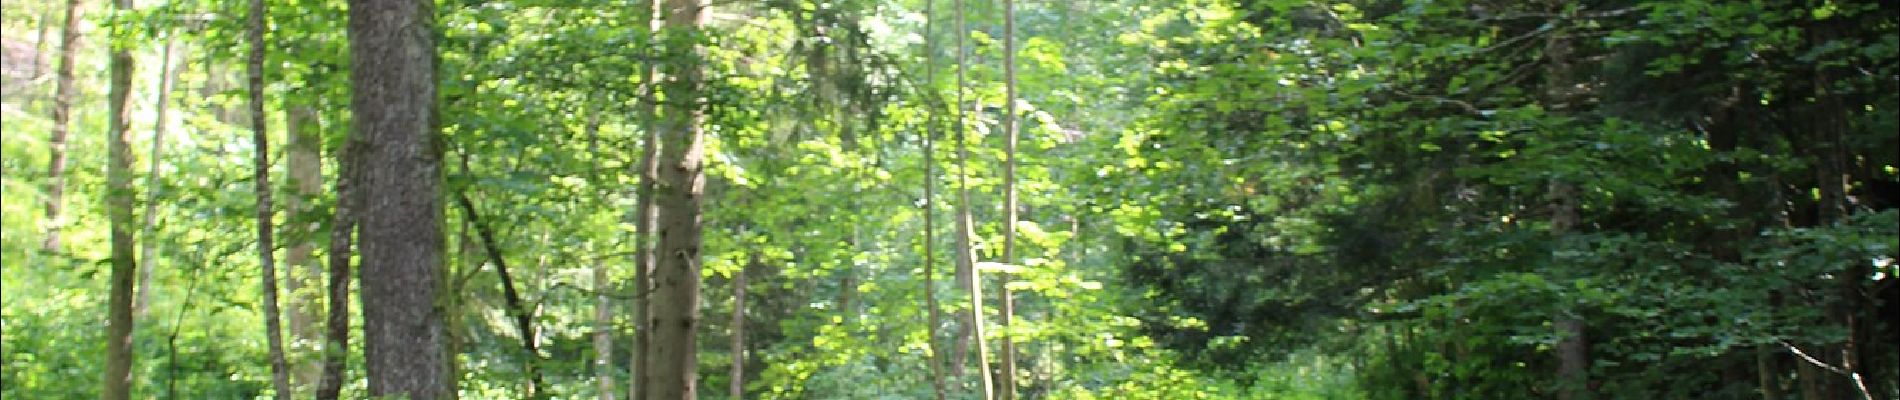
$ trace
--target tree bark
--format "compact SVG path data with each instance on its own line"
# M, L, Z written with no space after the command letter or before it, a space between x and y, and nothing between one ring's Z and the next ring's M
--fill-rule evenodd
M653 289L651 274L656 261L654 235L657 230L657 205L653 200L658 174L657 154L661 146L657 129L657 62L648 62L642 73L642 101L640 115L643 133L643 146L636 197L637 201L635 243L635 298L633 303L634 335L629 375L629 400L646 400L645 389L650 385L646 373L651 338L650 295ZM647 0L649 34L656 39L661 26L661 0ZM657 41L650 41L644 52L657 59L658 55L654 51Z
M326 332L322 355L322 370L316 393L317 400L335 400L339 398L348 352L349 326L349 284L351 276L352 243L358 223L358 212L365 200L360 189L362 168L360 160L368 150L361 133L351 132L338 153L338 172L335 184L336 204L332 217L328 255L328 266Z
M143 319L147 316L152 295L152 287L156 268L157 242L151 239L156 228L160 189L158 178L160 170L160 160L169 119L169 96L177 75L171 64L172 56L175 40L168 39L162 49L160 72L160 80L156 100L155 122L150 152L150 160L146 179L147 197L143 218L143 225L139 236L146 239L139 242L141 267L134 306L134 314L136 319Z
M454 396L454 378L448 374L450 361L440 300L443 284L443 213L441 197L442 154L437 133L433 2L417 0L350 0L349 25L352 71L352 129L368 141L362 174L366 198L361 223L362 256L361 299L364 316L365 356L369 396L406 396L412 400L448 399Z
M321 194L321 138L315 109L307 104L290 105L287 115L287 170L291 195L285 201L288 212L289 244L286 255L286 291L290 296L288 323L293 348L300 355L290 368L293 386L300 389L314 388L320 378L321 360L313 353L301 349L317 349L323 338L315 325L320 312L321 293L317 290L319 277L323 274L322 267L314 256L318 231L310 221L316 220L309 200Z
M262 273L263 308L275 399L288 400L291 396L287 365L283 347L276 267L274 262L272 192L270 185L270 159L263 90L264 34L265 5L263 0L250 0L247 33L249 52L247 70L250 119L254 146L254 189L256 204L257 249Z
M131 170L133 162L128 136L130 115L129 101L134 65L129 49L113 45L110 55L109 111L107 186L105 197L110 234L111 265L107 341L107 357L101 397L106 400L124 400L130 397L130 374L133 358L132 337L133 325L131 305L137 271L133 231L133 194ZM130 13L133 7L130 0L115 0L114 13Z
M67 0L64 13L65 17L61 31L62 43L59 51L54 102L51 114L54 124L49 135L49 158L44 203L44 228L46 233L40 248L46 253L58 253L61 247L62 212L65 183L64 178L67 161L66 151L71 121L71 109L76 90L74 79L75 56L80 38L79 23L81 2L77 0Z
M1014 264L1015 228L1018 218L1018 198L1015 185L1016 154L1018 138L1015 77L1014 4L1013 0L1003 0L1004 16L1003 52L1005 77L1005 115L1003 119L1003 128L1005 133L1004 206L1005 219L1002 263ZM1014 296L1008 286L1012 279L1011 274L1004 272L999 274L1000 313L1002 329L1001 341L1000 390L1001 400L1015 400L1016 348L1010 333L1010 327L1014 318Z
M665 55L660 62L668 79L664 85L667 101L659 126L663 143L658 160L658 178L654 200L659 210L657 255L651 296L653 333L646 373L650 381L646 389L648 400L687 400L696 398L696 334L699 323L701 209L704 180L702 165L704 149L702 124L706 99L701 92L704 78L701 66L698 32L706 17L703 0L666 0Z

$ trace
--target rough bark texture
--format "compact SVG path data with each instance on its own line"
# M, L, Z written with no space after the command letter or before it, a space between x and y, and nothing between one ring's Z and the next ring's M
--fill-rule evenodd
M60 232L63 227L61 219L65 183L64 178L67 160L66 150L71 122L71 108L76 89L74 79L75 55L80 37L78 26L81 2L77 0L67 0L64 13L65 17L61 31L62 43L59 53L52 118L54 123L49 138L49 158L44 203L44 228L46 233L41 246L43 251L51 253L60 251Z
M127 48L114 46L110 55L109 111L107 185L105 203L109 226L111 263L107 342L107 357L101 397L106 400L124 400L130 397L130 375L133 358L132 345L133 320L131 306L137 270L133 232L132 156L128 137L130 108L128 103L134 69L132 56ZM115 12L131 12L131 0L115 0Z
M702 127L705 99L701 92L704 79L700 64L701 53L696 36L706 17L702 0L668 0L665 4L665 56L661 61L667 79L663 85L667 98L658 129L663 144L658 159L658 178L654 200L659 210L656 264L653 274L652 311L652 337L646 374L649 380L646 390L648 400L684 400L696 398L696 333L699 324L701 209L704 180L702 165L704 148Z
M351 0L348 27L352 64L352 132L368 140L362 174L365 197L361 226L362 253L361 300L364 314L365 358L370 396L406 396L412 400L446 399L455 396L439 294L443 287L443 214L441 194L442 157L434 122L436 96L433 2L417 0Z
M637 200L635 243L637 250L635 257L635 298L633 302L634 334L629 375L629 399L641 400L646 398L645 390L649 382L646 373L651 337L650 310L650 294L653 289L651 274L655 263L655 242L652 237L657 230L657 205L653 200L658 174L657 156L660 146L657 128L657 63L649 62L642 72L642 102L640 109L644 146L638 174L640 178L636 194ZM660 0L647 0L649 33L656 36L661 26L661 13ZM645 50L649 56L657 56L650 47Z
M152 288L157 258L157 242L151 239L156 228L160 188L158 180L160 160L169 119L169 110L170 92L176 77L176 70L171 66L172 54L176 40L168 40L163 47L161 58L160 79L156 100L155 123L151 145L147 179L145 185L147 189L142 228L139 236L146 239L139 242L141 267L134 305L134 314L137 319L144 319L147 315L152 295Z
M351 274L352 243L358 223L357 213L364 201L360 187L360 160L368 149L361 134L352 132L338 153L338 171L335 189L337 198L332 220L328 252L327 303L325 343L322 355L322 370L315 396L320 400L335 400L339 398L348 353L349 325L349 286Z
M256 204L257 249L262 271L261 288L274 395L277 400L288 400L292 395L283 343L276 265L274 261L272 191L270 184L270 152L263 95L264 31L265 6L263 0L250 0L247 35L249 50L247 69L249 113L254 145L254 189Z
M1018 198L1015 187L1016 153L1018 139L1015 82L1014 8L1012 0L1003 0L1004 16L1003 52L1005 77L1005 115L1003 119L1003 127L1005 134L1004 210L1005 216L1002 263L1014 264L1015 228L1018 218ZM1013 278L1008 272L999 274L1000 315L1002 328L1001 342L1002 350L999 375L1000 399L1015 400L1016 347L1010 333L1010 327L1014 318L1014 296L1008 285Z
M309 200L321 194L321 143L316 110L308 105L292 105L287 113L286 150L289 195L284 201L289 216L287 221L286 290L290 297L288 318L292 353L297 356L291 366L292 382L295 388L304 389L314 388L320 378L321 360L312 350L320 347L322 334L315 325L321 311L321 294L318 282L324 271L314 256L318 231L315 224L308 222L316 220Z

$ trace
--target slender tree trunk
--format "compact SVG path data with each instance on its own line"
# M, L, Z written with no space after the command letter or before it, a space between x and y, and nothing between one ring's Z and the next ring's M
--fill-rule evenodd
M958 109L956 135L959 196L956 247L957 245L957 277L965 287L970 303L970 309L965 312L965 326L961 340L966 343L974 341L979 374L981 400L994 399L994 386L989 368L989 359L983 323L981 279L975 268L974 251L972 240L973 231L968 178L968 149L965 132L968 117L964 113L963 105L967 58L964 39L968 32L962 0L956 0L957 52L957 99ZM971 109L980 109L973 105Z
M594 259L592 269L593 289L595 293L595 325L593 335L593 344L595 352L594 368L598 400L612 400L616 397L612 371L613 359L612 325L613 319L612 300L608 293L611 289L608 266L599 259ZM600 113L596 110L589 110L586 129L592 171L599 171L599 154L598 139L600 124L599 117ZM589 173L595 181L599 180L598 173Z
M37 2L41 9L33 10L37 15L35 27L35 50L30 79L37 80L42 76L46 64L45 56L49 33L58 9L53 6L58 3L50 2Z
M155 100L156 108L147 179L146 178L147 196L140 236L145 239L139 242L141 268L134 306L134 314L136 319L144 319L148 314L157 259L157 241L152 239L156 227L160 188L158 178L160 170L160 160L169 119L169 95L177 74L171 64L175 39L168 39L163 47L161 58L159 89Z
M923 295L928 313L926 361L929 365L935 400L945 400L944 375L942 363L939 357L938 330L942 320L940 310L935 295L935 211L934 194L936 177L933 168L935 161L934 143L939 123L939 106L927 101L931 105L926 122L926 134L923 140L924 231L923 235L924 291ZM935 74L936 50L934 37L934 0L926 0L925 6L926 74L927 87L935 94L936 87Z
M110 61L109 111L107 186L105 202L109 225L111 261L107 357L101 397L105 400L124 400L130 397L133 322L131 306L137 270L133 232L132 155L128 138L130 114L129 99L134 68L131 52L122 46L112 46ZM133 12L131 0L116 0L114 4L116 13Z
M1589 384L1589 370L1588 339L1585 335L1585 324L1580 316L1572 314L1554 317L1559 341L1556 345L1558 390L1557 395L1558 400L1586 400L1594 397ZM1544 102L1555 113L1573 113L1571 58L1573 48L1569 35L1549 34L1544 50L1547 85L1544 89ZM1561 241L1579 223L1577 189L1572 183L1554 179L1549 183L1553 213L1550 233ZM1548 2L1552 9L1562 9L1564 2L1552 0Z
M538 369L539 351L536 339L538 334L533 324L533 314L527 307L518 291L491 227L483 221L465 191L456 191L457 201L467 218L473 225L490 262L494 264L499 276L506 306L515 321L517 331L520 335L525 356L524 368L528 376L525 392L528 398L537 398L541 396L540 389L546 386ZM464 174L468 170L466 158L463 162Z
M316 110L306 103L289 106L286 127L287 170L291 195L285 201L288 212L289 244L286 255L286 292L290 296L288 321L293 350L298 355L291 367L292 386L301 390L314 389L320 377L321 362L315 353L302 350L318 348L323 338L316 325L320 312L321 292L316 289L323 269L314 256L318 231L313 225L304 221L315 220L309 200L321 194L321 143Z
M1018 218L1018 198L1015 185L1016 153L1018 140L1015 75L1014 14L1014 1L1003 0L1004 19L1003 51L1005 78L1005 115L1003 119L1003 127L1005 134L1004 206L1005 218L1002 263L1015 264L1015 228ZM999 275L1000 312L1002 329L1002 351L999 375L1000 398L1004 400L1015 400L1016 347L1009 330L1015 315L1013 294L1008 286L1012 279L1011 274L1004 272Z
M698 45L698 31L707 16L703 0L666 0L665 57L661 58L664 71L669 78L664 85L667 100L658 131L663 134L654 199L659 211L657 257L653 275L651 352L645 373L650 381L646 389L648 400L688 400L696 398L696 334L699 323L700 279L701 209L704 180L702 165L704 150L702 122L706 99L701 92L704 78L700 63L703 54Z
M250 47L247 68L250 119L254 145L254 181L259 258L262 271L263 308L275 399L288 400L291 396L288 369L283 347L276 267L274 262L272 192L270 185L270 160L263 91L264 33L265 6L263 0L250 0L247 35Z
M732 282L733 310L730 327L731 341L730 350L732 354L733 361L730 367L729 395L732 400L744 399L745 344L745 302L747 294L747 283L746 268L760 263L758 253L753 253L750 262L735 272Z
M412 400L432 400L454 398L454 377L448 374L450 362L440 301L445 287L443 263L442 152L437 134L433 2L417 0L350 0L349 32L352 66L352 123L354 133L367 138L363 177L366 198L361 222L362 258L361 290L369 396L406 396Z
M629 379L629 400L644 400L649 382L646 374L651 337L650 302L653 285L651 276L656 260L654 236L658 229L658 211L654 198L658 175L658 153L661 147L657 127L657 89L658 63L650 61L642 71L642 101L640 115L643 133L643 146L636 197L637 204L635 241L636 251L635 262L634 339ZM649 33L657 39L661 26L661 0L647 0ZM644 52L657 59L655 39Z
M317 400L335 400L339 398L348 352L349 326L349 285L351 274L352 243L358 223L357 213L364 201L360 187L362 167L360 161L367 151L361 132L351 132L337 154L338 173L335 184L336 204L332 217L328 255L326 338L322 354L322 371L316 392Z
M42 250L49 253L58 253L61 248L61 230L64 224L61 220L65 183L64 178L67 161L66 149L71 121L71 109L76 90L74 76L75 55L80 37L79 27L81 2L77 0L67 0L61 32L62 42L59 52L52 119L54 123L49 138L49 159L44 202L44 229L46 233L41 245Z

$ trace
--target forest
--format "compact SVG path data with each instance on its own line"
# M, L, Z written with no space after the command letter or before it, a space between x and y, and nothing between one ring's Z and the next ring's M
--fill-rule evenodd
M0 396L9 399L936 399L1665 399L1900 400L1900 2L1869 0L12 0L4 2L0 187Z

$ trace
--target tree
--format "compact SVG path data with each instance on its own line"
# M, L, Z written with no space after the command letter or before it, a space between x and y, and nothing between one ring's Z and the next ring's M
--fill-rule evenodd
M111 273L108 305L107 350L101 398L105 400L124 400L130 398L133 355L133 333L132 302L137 270L133 231L132 155L128 136L131 110L129 103L134 65L130 50L114 43L111 47L109 67L110 73L109 93L107 186L105 196L110 234ZM114 13L129 13L133 11L131 0L114 0Z
M286 165L289 194L286 199L288 248L285 255L285 292L290 294L288 323L289 335L294 344L291 348L318 348L324 340L316 324L321 314L320 306L322 295L318 283L324 272L315 255L318 233L313 201L321 195L321 136L315 107L307 104L288 105L286 124ZM314 389L320 380L321 358L312 354L308 357L300 356L290 367L293 387Z
M249 55L247 66L250 118L254 147L254 191L256 199L257 248L262 272L261 283L265 323L275 399L288 400L292 394L283 344L276 265L274 261L272 191L270 184L270 157L263 89L264 38L263 32L266 7L262 0L251 0L247 28Z
M925 101L929 108L925 120L925 135L922 139L923 223L923 271L924 277L923 296L927 313L926 338L926 358L931 376L931 385L936 400L945 400L944 373L938 343L938 329L942 322L941 311L936 297L935 268L935 189L936 175L933 170L936 160L934 146L940 121L941 101ZM926 58L925 68L926 85L933 99L937 93L936 76L936 52L934 0L926 0L924 13L925 23L924 33Z
M963 286L970 302L970 309L964 312L964 324L960 339L961 343L975 342L981 398L987 400L994 398L994 387L990 371L987 341L984 328L982 286L981 279L975 265L973 239L973 223L968 177L968 148L965 138L966 125L969 117L964 112L965 73L967 61L965 38L968 34L968 28L965 22L965 10L962 0L956 0L955 6L957 37L957 78L956 87L957 123L955 135L958 170L957 236L956 240L957 262L957 278ZM952 365L961 366L964 354L957 354L958 362ZM970 109L979 110L980 101L972 104ZM956 372L962 368L952 368Z
M695 335L699 324L701 216L704 188L704 112L707 100L701 92L704 79L699 30L706 20L705 4L699 0L667 0L665 4L665 25L662 35L665 55L660 60L667 82L661 85L666 96L657 126L661 139L654 199L658 211L656 257L652 293L652 337L644 373L648 377L647 400L683 400L696 398L697 363Z
M731 285L733 308L729 330L731 338L730 343L730 349L732 360L729 371L730 376L728 392L731 399L744 399L745 351L745 313L747 290L746 269L759 263L758 254L754 253L749 261L733 273Z
M450 361L442 310L437 306L443 283L443 213L441 196L442 152L436 132L435 44L433 3L419 0L352 0L349 9L352 134L366 138L362 179L365 199L361 223L361 300L364 317L365 358L370 396L405 396L417 400L453 398L455 378L447 374Z
M160 80L155 100L156 108L147 179L146 183L147 197L140 237L149 238L139 243L141 248L139 259L142 263L140 279L137 287L134 308L135 317L143 319L148 313L157 258L157 240L151 240L156 229L159 200L159 175L165 135L169 124L170 94L178 71L171 66L172 55L175 39L168 38L161 55Z
M326 292L327 298L325 341L321 358L322 370L315 393L318 400L335 400L339 398L349 350L349 301L352 257L355 253L352 246L358 231L361 209L366 200L364 196L361 161L369 150L363 132L350 132L337 152L338 171L334 187L336 202L331 219Z
M41 245L42 251L51 253L60 251L61 211L63 207L67 158L67 142L71 121L71 110L75 89L74 74L75 55L80 41L79 23L81 0L68 0L65 5L64 18L61 30L61 43L56 74L56 86L52 111L53 124L49 140L49 159L44 204L46 233Z
M658 130L658 84L659 62L648 62L641 70L641 102L638 116L643 134L641 156L637 176L635 224L635 271L634 286L635 298L633 302L634 340L629 371L629 400L645 400L650 382L647 373L652 338L651 301L654 288L652 273L657 261L655 235L658 231L659 205L654 201L659 175L658 155L661 147ZM657 45L663 22L661 0L646 0L647 32L650 38L642 52L657 59Z
M1004 31L1003 36L1003 57L1005 80L1005 114L1002 121L1005 138L1004 203L1005 222L1002 228L1004 239L1002 253L1002 264L1015 264L1016 234L1019 208L1016 187L1018 120L1016 92L1014 3L1010 0L1003 0ZM1001 400L1015 400L1016 349L1010 327L1015 314L1015 303L1012 291L1009 286L1012 282L1011 274L1005 271L999 274L1000 308L1002 331L1003 329L1000 373Z

